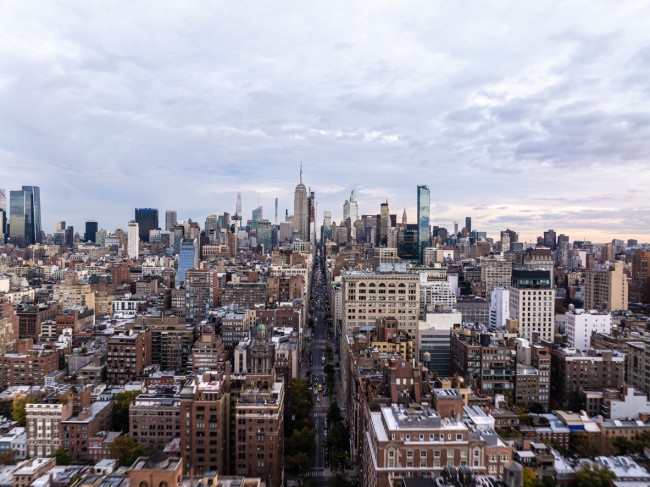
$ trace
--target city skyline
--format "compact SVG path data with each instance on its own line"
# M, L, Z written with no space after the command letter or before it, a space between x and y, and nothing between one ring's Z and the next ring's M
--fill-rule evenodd
M544 2L493 6L420 3L409 9L389 4L339 4L337 9L311 5L207 6L189 2L152 14L154 4L61 7L28 2L3 6L0 75L1 185L9 190L32 184L42 189L44 231L52 233L55 221L65 219L81 230L86 220L97 220L101 228L125 228L135 207L151 206L202 222L209 213L233 211L236 191L242 192L244 217L259 203L270 210L278 197L280 212L291 207L300 161L304 164L306 186L316 192L319 223L327 209L338 222L343 202L356 187L360 214L376 213L385 199L399 216L405 206L410 222L416 218L415 186L431 186L431 224L449 227L471 214L476 227L493 235L507 227L518 229L524 240L532 241L548 227L577 239L606 242L616 238L650 241L650 209L644 194L650 180L647 72L650 67L650 6L641 2L592 4Z

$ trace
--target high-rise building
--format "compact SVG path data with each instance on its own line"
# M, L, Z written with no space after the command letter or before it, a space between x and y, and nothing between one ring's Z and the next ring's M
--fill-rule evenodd
M263 249L264 253L270 253L272 245L272 226L270 221L266 220L261 220L257 222L257 243L263 245Z
M241 194L239 191L237 194L235 217L241 218L242 216L242 201Z
M278 223L278 198L275 198L275 219L274 223L277 227Z
M585 351L591 348L591 338L593 333L601 333L609 334L611 331L611 316L610 312L600 313L594 310L575 309L570 311L565 314L566 322L566 331L568 342L568 346Z
M7 214L5 209L0 209L0 245L3 245L5 242L7 230Z
M381 203L380 209L379 222L379 246L386 246L388 243L388 233L390 226L390 214L389 210L388 201L384 202L386 203Z
M135 220L139 226L139 237L144 242L149 242L149 234L150 230L159 229L158 218L158 209L148 208L135 208Z
M98 230L98 223L95 221L89 221L85 223L85 232L84 239L88 242L96 243L96 234Z
M350 217L350 204L349 200L346 199L344 202L343 209L343 222L347 222L347 221Z
M512 263L500 256L488 256L480 258L481 281L484 287L484 297L489 298L492 296L492 290L496 287L506 288L511 284Z
M509 317L509 290L503 287L493 287L491 293L489 325L493 328L502 328L506 326L506 321Z
M406 225L408 224L408 220L407 215L405 208L404 207L402 218L402 225Z
M634 253L632 264L632 301L645 304L650 303L650 281L648 278L648 263L650 259L650 251L643 251L639 250Z
M402 260L419 261L418 253L419 249L418 232L418 225L412 224L406 224L399 229L397 239L397 254Z
M465 228L466 228L468 233L471 234L472 230L472 226L471 217L466 217L466 219Z
M309 241L309 214L307 189L303 183L302 172L302 167L301 165L300 174L300 183L296 186L294 194L294 204L293 231L304 241Z
M59 231L67 229L66 228L66 222L64 221L60 221L55 224L55 231Z
M187 270L185 274L186 284L186 317L188 321L195 323L199 323L203 320L208 319L210 310L218 304L219 292L219 277L216 270L207 269L205 263L201 263L199 268Z
M129 258L134 259L138 259L139 255L139 224L135 221L130 221L128 225L127 235L128 241L128 254Z
M32 197L31 198L33 203L32 210L31 219L29 222L29 226L31 233L33 243L42 243L41 211L40 194L40 187L36 186L23 186L22 190L26 192L31 193Z
M520 336L528 340L533 339L533 333L537 332L540 339L551 340L553 335L555 302L554 301L554 292L550 272L543 270L512 270L512 283L508 289L510 297L510 318L519 320Z
M553 252L556 248L557 242L556 236L556 232L554 230L550 229L549 230L544 232L544 246L549 247Z
M628 309L628 286L627 277L624 271L624 262L617 261L610 264L606 270L599 271L593 270L588 270L585 275L585 283L584 306L585 310L589 311L593 310L606 309L610 311L623 311Z
M263 206L259 206L252 211L252 220L260 222L263 218Z
M181 282L185 282L186 278L186 271L197 268L198 266L198 262L199 252L197 239L184 238L180 244L178 264L178 269L176 279L176 286L180 286Z
M454 236L457 236L458 234L458 229L459 231L458 225L459 225L458 221L454 221Z
M74 227L72 226L68 226L65 230L65 245L68 247L73 248L75 243L75 238Z
M315 193L310 189L309 193L308 202L308 241L314 244L316 243L316 206Z
M429 223L430 217L430 191L428 186L420 185L417 188L418 228L418 258L420 263L422 263L424 249L430 245Z
M0 210L4 210L6 213L7 208L6 199L6 191L4 188L0 188Z
M176 225L177 221L177 212L174 210L167 210L165 216L165 230L168 231L173 231L173 227Z
M34 218L33 203L33 195L32 191L19 190L15 191L10 191L10 242L19 247L25 247L34 243L34 233L33 222Z
M331 240L332 238L332 228L331 211L324 211L323 228L323 235L322 237L324 241Z

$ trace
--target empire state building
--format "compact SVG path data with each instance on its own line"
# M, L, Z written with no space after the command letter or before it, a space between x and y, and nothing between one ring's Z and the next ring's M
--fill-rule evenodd
M293 224L294 232L298 234L303 241L309 241L308 209L308 199L307 190L302 179L302 167L301 165L300 174L300 182L296 187L294 194L294 211Z

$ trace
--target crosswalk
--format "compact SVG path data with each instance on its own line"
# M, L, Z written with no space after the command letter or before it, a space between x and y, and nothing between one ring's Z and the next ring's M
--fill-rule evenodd
M306 473L305 477L322 477L324 473L325 468L315 468L311 469Z

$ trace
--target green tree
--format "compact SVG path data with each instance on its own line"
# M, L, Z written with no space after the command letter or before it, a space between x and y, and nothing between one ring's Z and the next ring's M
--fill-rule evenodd
M141 391L126 391L116 395L113 414L113 430L116 431L129 432L129 406L141 393Z
M311 428L312 394L310 388L310 381L292 378L290 381L290 385L288 393L286 397L287 404L286 405L287 414L285 416L285 435L289 435L295 428L299 430L306 426Z
M61 466L70 465L72 458L67 452L65 448L61 446L57 448L53 456L56 460L56 465Z
M541 487L557 487L557 483L556 479L550 476L544 476L541 483Z
M576 472L574 478L576 487L608 487L610 481L616 478L613 472L604 467L599 466L598 464L586 463L580 470Z
M536 487L537 481L534 471L530 468L529 467L525 467L523 473L523 487Z
M148 456L150 453L150 448L146 446L137 446L131 450L128 455L125 459L123 466L132 466L139 457L144 456Z
M19 452L15 450L8 450L1 453L0 454L0 465L15 465L16 463L16 456Z
M132 438L124 436L117 436L111 444L109 456L113 459L118 459L122 465L126 465L124 461L128 458L129 453L135 448L135 444Z
M315 448L315 432L306 426L301 430L293 430L293 434L285 439L285 455L294 455L301 452L306 453L311 453Z
M347 480L343 474L337 474L334 481L334 487L351 487L351 483Z
M301 473L306 471L309 467L309 457L305 452L300 452L293 455L285 455L284 459L284 463L286 471L293 473Z
M330 424L341 422L343 418L340 408L335 399L329 406L327 414L327 418Z
M325 349L325 353L327 360L331 362L333 360L334 356L334 351L332 346L328 344Z
M596 434L591 434L584 432L578 432L571 436L571 449L579 458L593 458L597 456L608 456L614 454L614 445L612 440L604 435Z
M35 403L35 399L33 397L22 394L17 394L14 398L12 404L12 408L11 415L13 420L18 422L22 426L26 426L26 405L29 404Z

